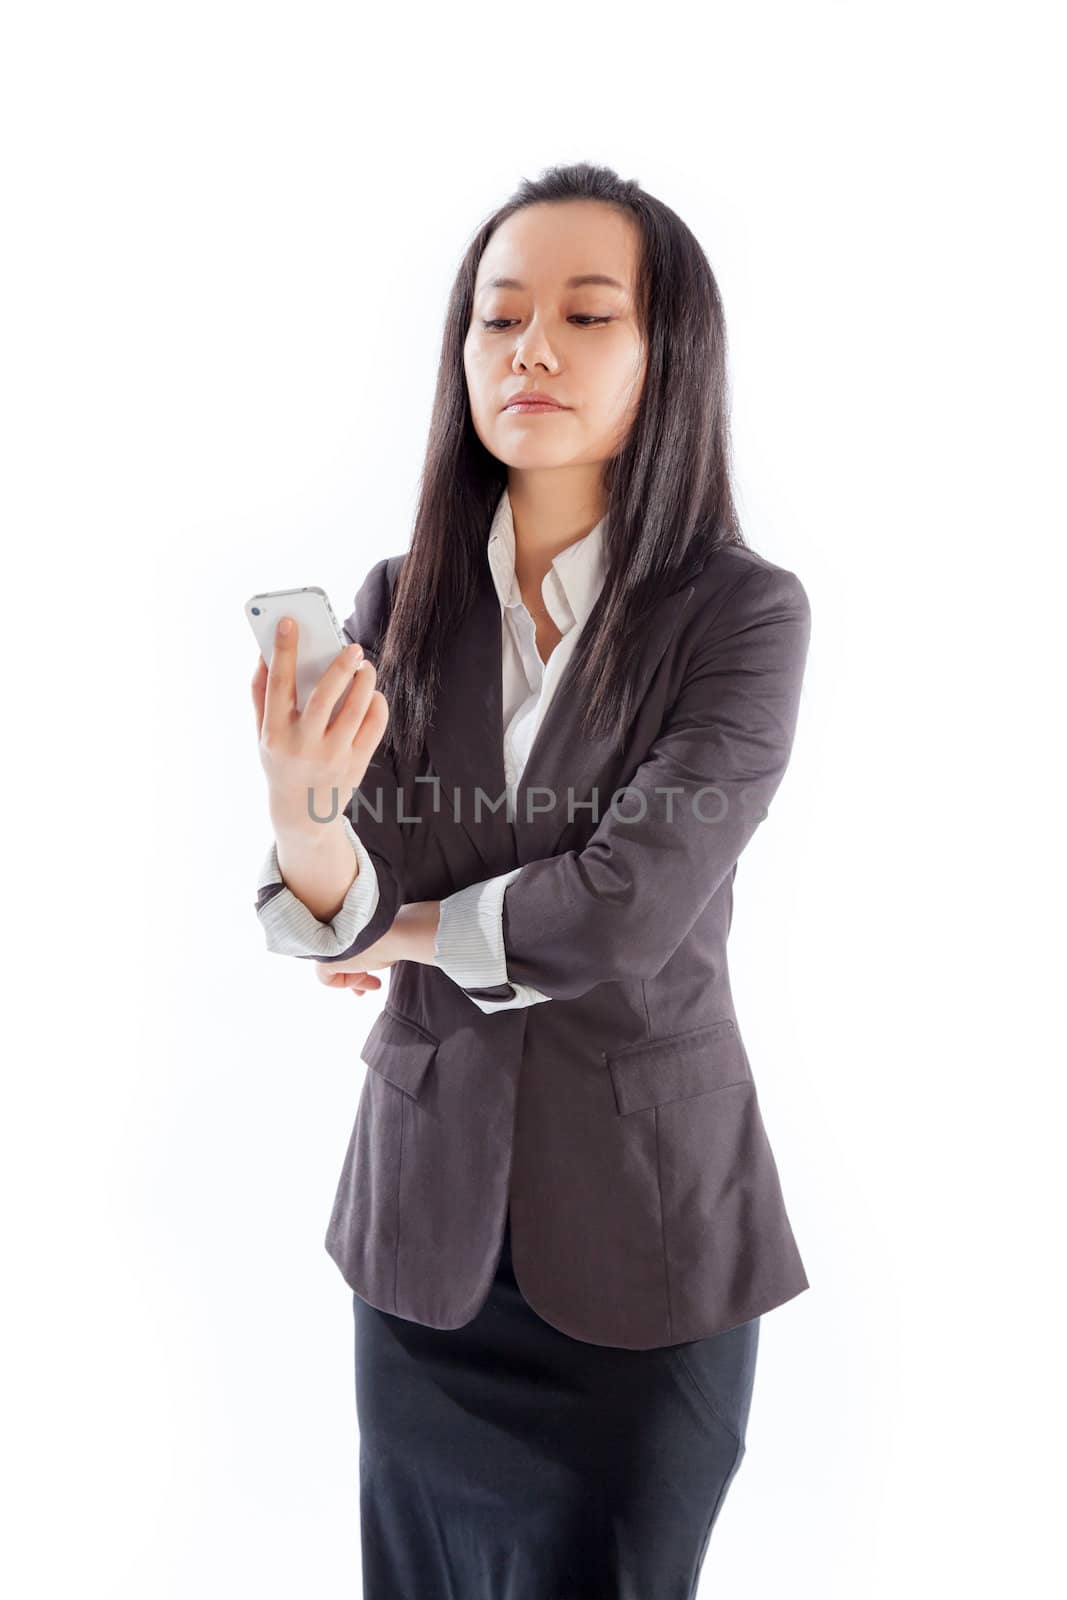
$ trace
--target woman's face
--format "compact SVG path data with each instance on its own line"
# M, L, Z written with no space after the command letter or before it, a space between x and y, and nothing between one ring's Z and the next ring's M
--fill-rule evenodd
M464 346L464 363L474 427L483 445L497 459L516 469L539 469L605 462L623 445L637 410L645 373L646 353L634 301L640 242L637 226L630 218L604 203L584 200L534 205L515 213L495 231L479 262L471 320ZM515 390L532 389L548 394L567 409L526 412L505 409ZM572 283L572 279L591 274L616 281Z

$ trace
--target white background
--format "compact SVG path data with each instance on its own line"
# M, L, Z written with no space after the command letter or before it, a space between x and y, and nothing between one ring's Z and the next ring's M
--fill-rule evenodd
M1065 283L1052 6L983 4L447 7L376 16L352 5L36 5L9 11L0 43L5 800L3 1215L3 1559L11 1595L214 1600L359 1594L351 1296L321 1243L364 1071L357 1049L381 1001L326 991L310 965L267 954L251 903L269 828L248 688L257 655L241 607L253 590L319 582L342 616L370 564L407 548L449 285L470 233L523 176L576 158L606 162L677 209L706 248L727 306L740 508L750 544L803 577L814 634L792 768L739 870L731 954L735 999L811 1290L765 1318L746 1456L710 1544L700 1595L862 1600L1061 1592L1062 1196L1054 1187L1062 1112L1060 798Z

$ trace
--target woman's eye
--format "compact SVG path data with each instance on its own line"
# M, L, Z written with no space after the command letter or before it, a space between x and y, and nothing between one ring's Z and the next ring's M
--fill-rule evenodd
M608 316L594 316L576 315L568 320L576 321L581 325L586 326L607 323L614 319ZM515 319L496 318L498 319L482 320L482 327L488 330L496 330L510 325Z

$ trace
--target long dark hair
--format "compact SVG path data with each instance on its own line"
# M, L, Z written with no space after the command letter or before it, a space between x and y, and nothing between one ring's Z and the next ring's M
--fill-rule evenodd
M449 298L438 379L412 537L394 596L391 620L380 649L376 684L389 701L390 718L383 744L414 763L437 703L439 661L474 598L493 513L508 480L507 466L488 452L473 429L463 357L480 257L495 230L515 212L531 205L580 199L601 201L635 218L641 235L636 306L647 347L647 367L638 411L624 445L604 468L606 574L604 589L574 652L575 686L589 736L622 735L639 692L632 646L650 610L721 544L743 544L731 484L725 321L718 287L707 258L693 233L672 209L608 167L580 163L547 169L536 181L523 180L515 194L479 227L464 254Z

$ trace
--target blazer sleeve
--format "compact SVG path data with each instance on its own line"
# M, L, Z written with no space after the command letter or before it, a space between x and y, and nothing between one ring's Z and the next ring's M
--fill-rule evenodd
M398 804L398 781L394 763L379 744L355 797L350 794L343 808L347 831L360 862L360 871L339 913L331 924L319 923L284 885L276 868L276 854L273 850L260 877L255 908L264 927L269 949L324 963L346 961L371 946L388 931L406 897L404 890L405 843ZM372 566L354 599L353 610L342 626L347 639L362 644L365 656L376 665L391 606L387 556Z
M529 986L513 985L508 981L502 923L503 897L506 887L523 869L515 868L495 877L477 882L441 899L434 943L435 964L486 1013L532 1005L553 998Z
M730 872L765 814L785 772L793 743L810 635L810 606L801 581L787 569L770 564L753 566L718 607L690 659L677 697L647 756L582 849L525 864L503 888L502 924L508 981L560 1000L576 998L603 981L653 978L670 959Z
M276 842L272 843L258 879L256 908L265 933L268 950L277 954L312 957L319 960L338 956L367 925L378 903L379 891L374 863L353 829L347 814L342 813L341 823L359 864L359 870L340 909L330 922L321 922L285 883L279 865Z

